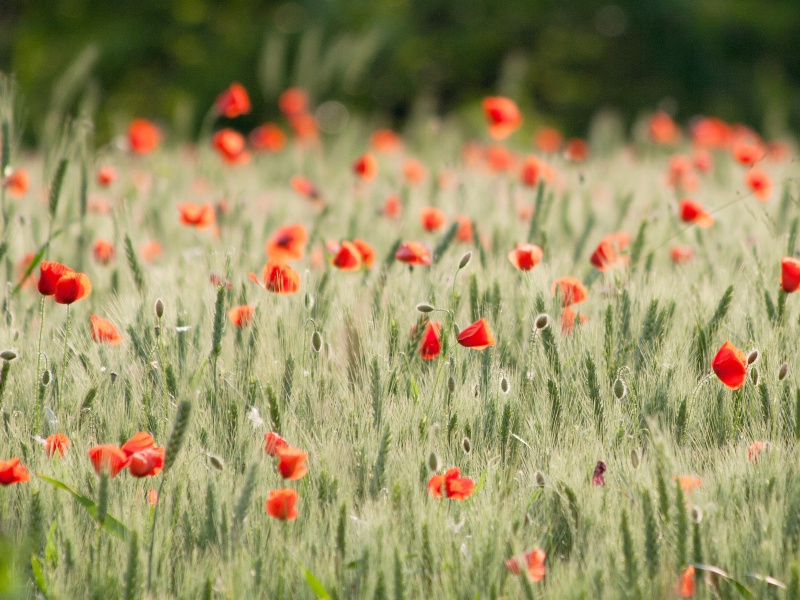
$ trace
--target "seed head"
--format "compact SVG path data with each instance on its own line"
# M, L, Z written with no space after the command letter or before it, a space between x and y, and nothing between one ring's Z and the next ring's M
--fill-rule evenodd
M471 445L471 441L468 437L464 437L461 442L461 446L464 453L468 455L470 454L472 449Z
M779 381L783 381L786 377L788 373L788 364L784 362L781 366L778 373L778 379Z
M311 340L311 344L312 348L315 352L319 353L322 348L323 342L321 335L318 331L315 330L312 335Z
M1 352L0 353L0 359L6 361L10 361L15 359L18 355L18 350L13 348L11 349L7 349Z
M416 305L416 309L420 312L424 314L430 313L434 310L433 306L427 303L420 303Z
M535 325L536 329L540 331L547 328L550 323L550 319L549 315L545 313L541 313L536 317L535 321Z
M458 268L459 270L463 269L467 267L471 261L472 255L472 251L467 251L461 258L459 262Z
M751 381L754 386L758 386L759 380L759 372L757 368L758 367L753 367L750 371L750 377Z
M508 380L505 376L503 376L500 381L500 389L503 394L508 394L510 390L510 384Z
M162 299L158 298L155 303L155 313L158 319L162 319L164 312L164 303Z
M758 360L759 356L759 352L757 349L753 349L748 353L747 358L747 365L749 366L755 364Z
M627 387L624 381L620 379L616 379L613 386L613 391L614 395L618 400L622 400L626 396L627 392Z
M536 471L534 475L534 480L537 487L541 488L545 487L545 482L546 484L544 473L540 471Z
M441 464L439 456L435 452L431 452L426 462L427 467L430 473L435 473L439 472L441 468Z

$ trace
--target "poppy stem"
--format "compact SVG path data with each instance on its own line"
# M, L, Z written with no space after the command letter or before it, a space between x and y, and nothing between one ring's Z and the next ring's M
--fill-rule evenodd
M43 329L45 295L41 296L39 311L40 325L38 338L37 359L37 367L34 378L34 397L35 403L38 399L38 395L41 372L41 352ZM36 430L39 431L38 413L37 412Z
M435 395L436 388L438 387L438 384L444 364L448 362L447 359L449 354L458 344L454 344L445 350L445 351L437 369L437 373L430 395L429 403L426 412L426 416L430 413Z
M152 562L154 550L155 533L158 511L158 509L162 501L162 492L166 479L163 475L158 489L156 503L154 508L152 525L151 528L151 535L148 558L147 583L146 588L148 592L151 590Z
M58 403L59 409L61 404L64 382L65 377L66 379L66 369L68 349L68 340L70 324L70 305L67 303L65 324L64 345L64 350L62 360L62 366L59 374L58 397Z

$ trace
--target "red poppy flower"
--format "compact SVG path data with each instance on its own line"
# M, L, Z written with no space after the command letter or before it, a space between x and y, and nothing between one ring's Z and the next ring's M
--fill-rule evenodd
M766 149L761 143L756 140L750 139L739 139L732 147L731 151L735 159L740 163L744 165L750 166L762 159L766 154Z
M246 305L240 305L230 309L228 313L228 317L231 323L237 327L241 328L250 325L254 316L255 308L254 306Z
M162 471L164 462L165 454L164 448L158 447L153 447L142 450L131 455L128 462L128 470L131 475L138 478L156 476Z
M419 265L424 266L431 266L431 252L422 244L415 242L404 242L398 249L395 254L395 259L411 266Z
M294 480L298 480L305 476L308 472L308 468L305 463L308 457L308 454L298 449L286 446L277 450L277 457L279 458L278 471L284 479Z
M436 207L423 207L420 212L420 220L423 227L426 231L433 232L437 231L443 228L446 223L447 218L444 212Z
M115 346L121 344L123 338L119 331L111 321L92 314L90 318L91 336L93 340L98 343L108 343Z
M651 115L649 122L649 130L651 139L658 144L672 144L679 140L680 134L680 130L676 125L670 115L663 111L659 111Z
M248 277L254 282L263 287L268 291L284 295L296 293L300 287L300 275L289 265L280 261L275 260L271 260L264 266L262 274L263 283L259 282L255 274L251 272Z
M234 82L223 92L218 96L215 102L215 109L218 114L230 118L234 118L241 115L249 113L251 109L251 103L246 89L239 82Z
M303 258L304 254L305 246L308 240L308 234L305 227L300 224L290 224L279 227L273 234L266 244L266 254L270 259L283 261L292 260L299 260Z
M249 140L252 147L257 151L279 152L283 149L286 143L286 134L274 123L268 122L258 127L251 132L249 136Z
M769 200L773 194L773 184L771 179L767 173L755 167L750 169L746 175L745 180L746 185L753 191L756 199L760 202L765 202Z
M769 442L755 441L748 447L748 461L752 463L757 463L762 452L770 447Z
M441 323L433 321L428 321L422 336L419 350L422 360L430 360L435 358L441 353Z
M692 129L692 134L694 145L707 148L723 148L728 146L731 142L732 132L730 125L717 118L702 118L694 122Z
M23 198L30 185L30 179L26 170L22 169L16 169L3 180L3 185L6 189L11 197L17 199Z
M96 472L99 476L105 469L113 479L127 464L128 458L124 452L116 446L108 444L93 447L87 452Z
M523 569L531 582L540 582L545 576L545 566L546 552L540 549L531 549L520 555L509 559L505 564L507 569L514 575L519 576Z
M359 251L351 242L343 241L336 250L335 256L333 257L332 264L336 267L344 271L357 271L361 269L361 256Z
M370 147L377 152L389 153L398 151L402 149L402 140L398 134L389 129L379 129L371 134L369 141Z
M238 132L230 128L226 128L216 132L212 138L211 143L212 147L217 151L225 162L229 164L244 164L250 161L250 156L246 149L246 145L245 138Z
M295 192L313 201L316 201L320 199L321 195L315 184L309 179L301 175L293 175L290 179L290 185Z
M679 578L676 587L676 594L682 598L692 598L695 593L695 566L689 565L683 572Z
M298 495L296 491L292 489L280 489L271 491L265 505L266 511L271 517L281 520L295 520L298 515L296 504L298 499Z
M160 243L155 240L149 240L140 246L140 251L145 261L151 263L163 254L163 249Z
M421 184L425 179L427 174L427 170L424 164L419 160L412 158L408 158L403 165L403 174L406 180L410 185L415 186Z
M115 247L109 242L99 238L93 245L92 252L94 258L99 264L107 265L115 256Z
M44 444L44 450L47 456L52 458L57 451L61 458L65 456L71 444L70 440L64 433L56 433L47 437Z
M550 127L544 127L537 131L534 140L538 149L543 152L552 154L558 152L563 142L563 138L561 134L557 129Z
M693 490L702 486L702 482L701 478L694 476L689 475L677 476L673 475L673 479L678 481L679 484L684 493L688 494L692 492Z
M693 223L702 228L708 228L712 226L714 222L714 217L701 205L693 200L687 198L679 201L679 214L682 221L689 223Z
M50 296L55 294L58 281L65 275L69 273L74 273L73 270L58 262L41 261L40 266L40 275L38 283L38 291L45 296Z
M599 271L604 272L613 267L624 263L624 257L620 256L617 252L620 245L615 242L617 233L603 238L591 256L590 261Z
M441 498L443 495L449 499L464 500L471 496L475 489L475 485L472 479L467 477L461 477L460 468L451 468L443 475L438 474L431 477L428 483L428 492L432 497Z
M181 225L190 226L200 230L204 230L212 226L216 220L215 210L209 201L201 205L189 202L179 204L177 208L180 214L179 221Z
M670 257L674 264L682 264L689 261L694 256L694 251L691 247L687 246L675 246L670 249Z
M289 443L276 432L268 432L265 436L265 452L271 456L277 457L279 450L284 449L289 447Z
M148 432L140 431L129 439L120 449L125 455L128 458L134 454L155 447L155 441L152 435Z
M82 273L70 272L61 277L56 284L55 301L60 304L66 304L68 305L85 298L91 293L92 287L88 276Z
M606 463L603 461L598 461L595 467L593 472L591 486L605 486L605 482L604 475L607 469Z
M538 185L542 172L542 161L538 158L534 156L528 156L523 160L520 176L521 182L528 187L535 187Z
M669 187L687 192L693 192L699 187L699 180L694 170L694 166L691 160L686 155L674 155L669 158L666 180Z
M371 245L361 239L354 239L352 243L359 252L364 268L369 269L373 266L375 259L375 252Z
M565 149L565 157L572 162L583 162L589 157L589 145L585 140L578 138L574 138L567 141Z
M566 306L563 311L561 320L562 330L562 334L567 335L571 335L575 326L575 320L578 315L571 306ZM580 323L582 324L588 321L588 316L581 314L579 316Z
M554 296L559 288L562 296L562 306L566 307L575 304L583 303L588 297L588 291L584 285L577 279L569 276L565 276L555 280L551 288L551 292Z
M353 162L352 167L353 172L364 181L368 182L372 181L376 178L378 170L378 165L374 156L369 153L365 153Z
M780 282L782 290L788 293L792 293L800 289L800 260L789 257L784 257L781 262L781 277Z
M285 115L290 117L302 114L307 111L308 103L308 98L306 92L302 89L298 87L293 87L285 90L280 96L278 101L281 112Z
M117 171L111 166L104 165L100 167L97 172L97 181L100 186L106 187L112 184L116 180L117 176Z
M7 461L0 461L0 485L6 486L29 481L29 474L26 467L22 466L19 458L13 458Z
M389 194L385 200L381 210L382 214L388 218L393 219L397 218L400 214L401 210L401 204L400 197L396 194Z
M724 385L733 390L741 388L745 384L747 373L747 360L745 354L727 340L722 346L712 361L712 368L717 376Z
M533 269L543 259L543 252L541 248L533 244L519 243L514 250L508 254L508 258L514 267L520 270L527 271Z
M692 160L694 168L703 173L710 173L714 167L714 161L710 152L702 148L698 148L694 152Z
M318 125L314 116L307 113L302 113L289 117L290 124L299 142L316 140L318 133Z
M513 153L503 146L496 144L489 147L486 151L485 158L491 171L495 173L503 173L512 170L518 161Z
M130 149L137 154L144 155L153 151L158 147L160 140L160 133L158 128L151 122L145 119L136 119L130 125L128 131L128 137Z
M490 136L494 139L499 140L505 139L521 125L523 120L520 112L515 102L508 98L504 97L486 97L482 103L484 114L488 123Z
M462 215L455 218L459 225L456 234L456 239L462 242L471 242L474 237L473 222L469 217Z
M476 350L482 350L490 346L495 346L495 340L485 318L482 318L460 331L456 339L460 345L468 348L472 348Z

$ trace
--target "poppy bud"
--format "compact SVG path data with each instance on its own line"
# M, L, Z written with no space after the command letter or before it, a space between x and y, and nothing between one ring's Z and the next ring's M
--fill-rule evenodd
M420 312L426 314L432 312L434 309L434 307L427 303L421 303L417 304L416 309Z
M433 451L429 456L426 462L427 467L430 473L437 473L441 468L441 464L439 456Z
M748 353L747 358L747 364L748 366L752 365L756 363L759 357L759 352L757 349L753 349Z
M211 454L206 454L210 465L215 469L219 471L224 471L225 467L225 462L221 457Z
M10 361L16 358L18 354L16 349L8 349L0 352L0 359L6 361Z
M510 390L510 385L508 379L504 376L503 376L500 381L500 389L503 394L508 394Z
M626 396L627 392L627 387L625 383L620 379L616 379L613 386L613 391L614 395L618 400L622 400Z
M467 267L471 261L472 256L472 252L468 250L461 258L459 262L458 268L459 270L463 269Z
M304 304L306 309L310 311L313 309L315 302L314 298L311 294L307 293L306 292L304 299Z
M157 326L154 327L154 331L156 338L159 338L161 333L161 327L157 325Z
M110 371L110 377L111 383L114 383L116 380L118 376L118 374L117 373L112 371L111 373Z
M447 382L447 388L449 393L451 394L454 392L456 384L455 379L451 376L449 376Z
M631 463L634 469L638 469L640 465L641 459L640 452L638 448L633 448L630 453Z
M548 314L542 313L537 316L535 320L535 326L537 330L541 330L545 329L549 326L550 322L550 318Z
M468 455L471 453L471 442L469 438L468 437L464 437L461 442L461 446L464 453Z
M312 349L316 352L319 353L322 347L323 342L321 336L319 332L315 330L312 335L311 340Z
M42 374L41 379L41 385L46 386L50 384L52 376L51 377L51 373L49 370L45 370Z
M691 510L691 518L693 522L698 524L702 522L703 517L703 513L701 509L697 506L693 506Z
M788 365L787 363L783 363L780 368L778 374L778 379L779 381L783 381L787 375L788 373Z
M754 386L758 386L759 380L759 372L757 368L758 367L753 367L750 372L750 379Z
M155 303L155 313L158 319L162 319L164 312L164 303L162 299L158 298Z
M540 471L536 471L534 475L534 477L535 483L537 487L542 488L545 486L545 478L544 474Z

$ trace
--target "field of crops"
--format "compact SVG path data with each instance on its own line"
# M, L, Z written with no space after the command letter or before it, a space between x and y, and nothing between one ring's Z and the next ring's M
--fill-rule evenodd
M765 141L750 129L705 116L679 127L666 113L654 113L619 147L594 138L563 140L556 130L535 127L504 97L483 100L485 128L474 140L459 119L418 118L401 135L354 117L334 135L321 130L302 90L290 89L281 96L282 121L238 133L237 117L251 110L251 98L236 84L220 95L195 146L170 138L168 128L138 118L110 145L94 148L90 124L79 118L64 124L57 142L32 152L21 148L18 116L25 106L8 79L0 87L4 288L0 348L0 598L298 598L357 599L799 598L800 504L798 359L800 263L795 257L800 207L795 141Z

